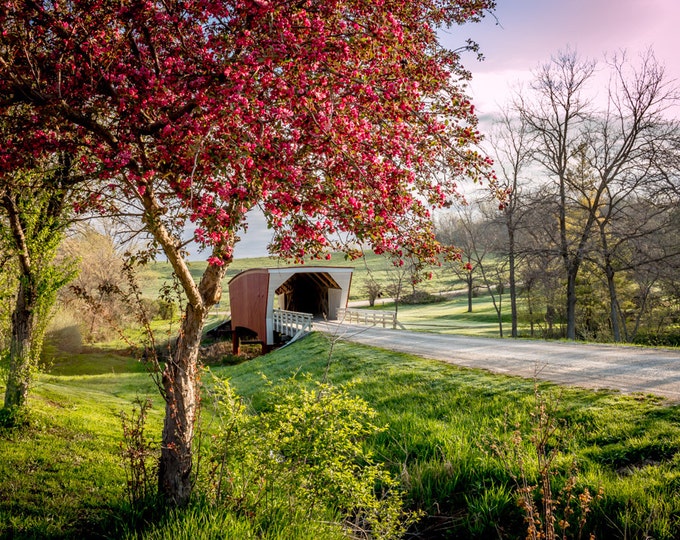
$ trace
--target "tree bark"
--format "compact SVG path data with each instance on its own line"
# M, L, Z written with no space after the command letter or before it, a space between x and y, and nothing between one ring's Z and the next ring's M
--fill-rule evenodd
M163 388L166 407L159 465L158 483L159 493L168 505L180 507L188 504L192 490L192 449L196 423L200 407L200 376L199 348L206 317L213 306L220 301L222 292L221 282L228 266L209 264L203 274L200 283L196 284L182 253L181 243L171 234L160 218L163 214L162 207L150 186L140 197L145 209L144 221L148 229L161 246L187 298L187 307L180 329L176 349L167 363L163 373ZM217 253L225 246L215 246Z
M606 276L610 302L610 317L613 340L618 343L622 341L620 319L619 321L618 302L618 297L614 278L615 274L614 270L608 260L605 266L605 272Z
M566 338L570 340L576 340L576 306L577 302L576 283L579 266L573 262L568 265L567 274L567 311L566 315L567 319L567 325Z
M511 303L511 338L518 338L518 322L517 299L516 276L515 268L516 264L515 257L515 248L514 227L511 221L508 225L509 273L510 305Z
M159 492L171 506L185 506L189 501L193 487L192 468L192 452L195 426L200 410L200 373L199 350L205 320L211 307L219 301L221 296L221 282L227 267L208 266L198 287L200 302L197 306L189 303L182 323L175 353L166 365L163 375L163 384L165 393L166 407L159 467Z
M35 307L37 294L29 277L23 275L20 280L15 308L12 315L12 331L10 349L10 367L7 382L4 403L6 409L22 408L26 405L31 378L31 372L37 359L33 358L36 351L34 346L35 330Z
M467 312L472 314L473 310L473 280L472 273L473 272L469 271L466 276L467 288L467 300L468 305ZM470 262L468 258L468 263Z
M159 491L172 506L184 506L189 500L192 488L192 447L195 424L200 403L199 393L198 356L201 335L205 318L204 310L189 305L186 310L176 351L171 360L166 365L163 375L163 383L166 400L166 407L159 467Z

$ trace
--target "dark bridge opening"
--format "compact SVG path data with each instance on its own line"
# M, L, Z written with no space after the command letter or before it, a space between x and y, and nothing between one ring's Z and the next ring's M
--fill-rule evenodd
M279 308L286 310L312 314L316 317L328 317L332 306L328 305L333 299L333 291L339 291L340 288L333 278L326 273L297 273L292 276L274 292L279 298Z

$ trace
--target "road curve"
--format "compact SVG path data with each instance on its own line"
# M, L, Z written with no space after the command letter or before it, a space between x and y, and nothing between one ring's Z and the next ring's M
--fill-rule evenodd
M329 323L315 321L314 329L354 342L443 361L465 367L484 369L496 373L546 380L561 384L596 389L609 389L629 393L647 393L660 396L680 404L680 350L623 346L490 338L482 338L393 330L376 327Z

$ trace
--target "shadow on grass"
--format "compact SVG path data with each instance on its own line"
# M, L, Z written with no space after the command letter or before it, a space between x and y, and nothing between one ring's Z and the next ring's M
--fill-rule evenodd
M94 346L83 344L78 326L69 326L49 332L46 337L42 355L42 370L54 376L70 376L136 373L143 373L147 371L147 366L142 362L138 360L129 348Z

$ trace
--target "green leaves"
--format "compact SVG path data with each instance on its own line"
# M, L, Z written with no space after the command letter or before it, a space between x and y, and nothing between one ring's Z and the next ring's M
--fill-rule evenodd
M258 515L259 519L283 511L301 513L308 519L318 519L320 512L338 515L346 528L355 531L370 531L373 538L399 538L417 515L405 512L402 507L402 493L397 482L382 465L375 463L364 442L366 438L385 430L374 423L376 414L363 399L351 395L348 389L310 381L292 379L270 390L263 410L256 414L250 411L225 382L217 381L215 393L222 425L212 456L212 497L214 502L248 514Z

